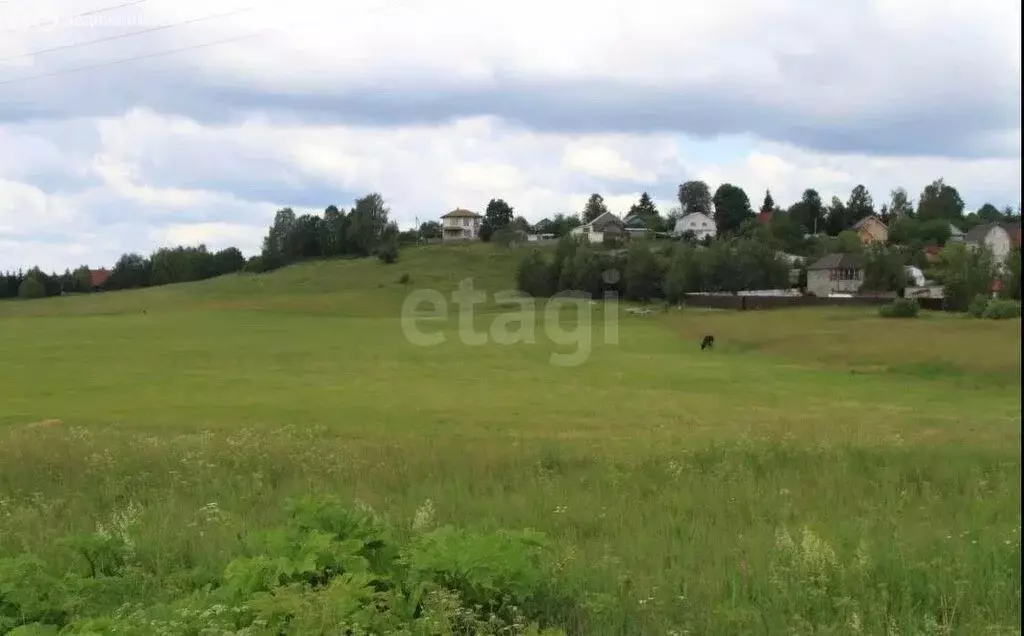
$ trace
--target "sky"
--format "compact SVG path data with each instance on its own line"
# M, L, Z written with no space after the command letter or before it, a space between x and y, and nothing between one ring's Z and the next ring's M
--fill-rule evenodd
M776 203L788 207L807 187L845 199L856 184L866 185L880 206L897 186L914 198L937 177L958 188L970 211L987 202L1018 207L1021 187L1021 0L520 0L506 3L463 0L288 0L0 0L0 269L110 266L125 252L149 253L160 246L203 243L213 250L236 245L247 255L256 253L276 210L288 206L301 213L348 206L368 192L380 192L403 229L461 207L482 212L490 198L503 198L531 222L558 213L578 213L591 192L602 193L612 211L621 214L645 191L668 213L680 182L702 178L714 189L724 181L744 187L756 207L769 188Z

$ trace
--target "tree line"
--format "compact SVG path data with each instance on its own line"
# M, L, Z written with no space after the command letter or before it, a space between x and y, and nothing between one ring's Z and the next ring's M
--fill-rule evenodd
M736 292L748 289L774 289L790 287L790 265L767 244L752 238L732 237L716 241L706 249L686 242L662 243L635 241L625 250L609 250L574 237L563 236L550 257L539 250L533 250L521 260L516 273L518 289L534 297L548 297L565 292L581 292L593 298L600 298L610 293L633 300L646 301L661 298L674 302L681 301L685 294L700 292Z
M654 232L670 232L676 220L690 213L702 213L715 220L718 235L752 236L757 228L757 213L769 215L771 234L785 251L802 256L814 250L812 236L838 236L869 216L876 215L890 227L890 240L894 243L920 247L932 244L943 245L951 236L951 225L963 231L980 224L1003 222L1020 218L1020 210L1006 205L1002 210L987 202L977 210L965 214L965 204L957 189L940 178L925 187L915 203L904 188L893 188L884 204L878 205L866 185L855 185L845 202L836 195L826 204L816 189L806 189L798 201L785 208L778 206L768 189L756 211L744 189L731 183L722 183L713 192L707 183L695 179L679 185L675 196L679 204L663 214L645 191L627 212L626 218L641 220L646 228ZM574 215L558 214L531 224L502 199L493 199L488 203L480 236L481 240L488 241L500 231L506 229L562 236L610 211L603 196L595 192L588 199L580 213ZM419 232L423 238L440 237L441 225L431 222L420 225Z
M356 258L374 256L387 263L397 261L399 244L416 241L415 232L400 233L397 224L389 218L390 211L380 193L371 193L357 200L351 210L346 211L333 205L327 207L322 215L310 214L297 215L290 207L277 211L262 245L260 253L246 260L239 248L231 247L213 253L204 245L160 248L147 257L137 253L124 253L114 265L107 278L98 288L93 288L91 269L85 265L61 274L47 274L38 267L25 271L0 273L0 299L18 297L28 299L72 293L86 293L99 290L120 290L196 281L241 271L256 273L270 271L301 260L334 257Z

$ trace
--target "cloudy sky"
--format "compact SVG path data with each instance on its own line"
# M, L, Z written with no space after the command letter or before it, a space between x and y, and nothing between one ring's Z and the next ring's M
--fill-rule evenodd
M481 210L491 197L503 197L529 220L579 211L590 192L601 192L617 213L645 190L667 211L680 181L735 182L759 202L767 187L786 206L808 187L845 199L854 185L864 183L880 205L897 185L913 196L938 176L958 187L970 209L987 202L1017 207L1021 185L1020 101L1021 79L1020 0L521 0L497 3L468 0L289 0L0 0L0 268L110 265L126 250L147 253L159 245L204 242L214 249L234 245L253 254L278 207L317 212L330 204L345 206L366 192L381 191L403 228L461 206Z

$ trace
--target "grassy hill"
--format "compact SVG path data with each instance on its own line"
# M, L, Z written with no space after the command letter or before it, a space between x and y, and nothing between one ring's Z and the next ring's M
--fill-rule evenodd
M558 624L577 634L702 633L872 633L921 633L939 624L970 634L993 627L1009 634L1020 622L1020 321L980 321L936 314L908 321L881 320L872 310L825 309L752 312L675 311L640 317L589 304L591 327L568 311L551 324L543 311L525 321L535 326L535 343L464 342L520 314L494 300L493 292L511 289L519 253L485 245L410 248L394 266L371 260L306 263L262 276L241 275L138 291L0 304L0 618L4 607L3 558L38 557L50 573L84 567L58 540L93 541L97 523L121 525L132 546L131 560L97 591L78 590L77 616L109 615L123 602L151 604L192 594L246 550L242 537L287 523L286 501L307 494L367 502L409 538L414 517L484 532L499 528L535 528L552 537L552 576L571 601L559 601ZM422 332L445 336L432 347L410 343L402 302L416 290L435 289L445 298L468 277L488 294L489 307L461 326L453 305L447 318L417 322ZM703 333L714 333L720 346L709 354L696 346ZM552 364L552 355L580 354L574 367Z

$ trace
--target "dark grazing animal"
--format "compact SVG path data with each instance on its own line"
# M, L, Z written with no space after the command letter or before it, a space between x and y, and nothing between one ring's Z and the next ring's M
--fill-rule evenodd
M711 335L706 335L703 339L701 345L701 349L702 351L706 349L712 349L714 345L714 337Z

